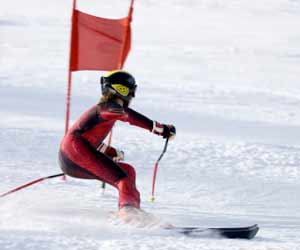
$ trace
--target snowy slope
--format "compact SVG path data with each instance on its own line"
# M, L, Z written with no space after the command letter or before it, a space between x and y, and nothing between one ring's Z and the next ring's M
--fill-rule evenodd
M176 125L179 135L171 143L160 165L157 183L157 202L149 203L153 165L163 147L164 141L156 136L124 124L118 124L114 133L113 144L125 150L127 161L136 167L143 208L167 221L180 225L220 226L258 224L262 227L256 239L249 241L235 240L191 239L154 230L131 228L111 222L111 213L116 211L117 193L110 187L101 195L101 182L69 179L66 183L59 179L43 182L0 201L0 249L16 250L53 249L144 249L300 249L300 153L300 89L299 73L300 55L300 0L227 0L168 0L162 1L144 0L136 1L133 24L133 47L125 68L134 74L139 82L139 90L132 107L151 118ZM52 0L41 3L37 0L1 0L0 23L0 116L0 193L40 177L59 173L57 158L58 145L63 135L69 38L69 25L71 1ZM74 74L72 109L72 119L98 100L100 72L80 72ZM88 1L79 0L80 9L99 16L116 17L125 16L129 1L119 0Z

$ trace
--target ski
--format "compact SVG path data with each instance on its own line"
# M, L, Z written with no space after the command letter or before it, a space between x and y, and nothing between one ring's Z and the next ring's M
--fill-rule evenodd
M197 238L211 237L215 238L216 237L220 237L234 239L253 239L259 230L259 228L257 224L254 225L246 227L242 227L220 228L212 228L190 227L169 227L165 228L165 229L178 233L191 237Z

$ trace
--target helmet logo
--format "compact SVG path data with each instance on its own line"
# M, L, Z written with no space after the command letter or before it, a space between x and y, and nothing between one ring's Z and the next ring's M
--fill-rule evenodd
M129 88L121 84L113 84L111 85L113 89L117 91L117 92L123 96L128 96L129 92Z

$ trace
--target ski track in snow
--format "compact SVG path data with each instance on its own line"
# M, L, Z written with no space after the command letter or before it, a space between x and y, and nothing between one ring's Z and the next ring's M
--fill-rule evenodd
M175 124L178 132L176 139L170 142L167 152L160 164L158 172L155 203L149 203L153 165L162 150L164 142L161 138L125 124L118 124L114 131L113 145L125 150L126 161L136 166L138 178L137 183L142 195L142 206L146 211L154 213L163 221L185 226L240 226L257 223L261 228L256 238L250 241L200 238L194 239L156 229L137 229L116 223L112 218L117 208L117 192L109 186L102 196L100 182L79 180L68 178L66 183L60 179L48 180L2 199L0 205L0 250L65 249L81 250L132 249L172 249L289 250L300 249L300 203L299 199L300 159L300 126L299 71L300 55L299 16L300 2L295 0L276 0L252 1L188 0L161 1L145 0L136 2L133 23L133 48L125 67L135 75L139 82L138 95L132 107L159 121ZM29 0L22 3L13 0L3 3L6 10L0 13L0 116L0 187L1 193L35 179L61 172L57 163L57 153L64 126L66 72L68 59L70 1L55 0L43 3L43 8L37 0ZM100 91L99 72L74 73L72 107L72 119L98 100L95 91ZM100 16L118 17L126 14L127 2L119 0L102 1L100 5L88 0L78 2L81 10Z

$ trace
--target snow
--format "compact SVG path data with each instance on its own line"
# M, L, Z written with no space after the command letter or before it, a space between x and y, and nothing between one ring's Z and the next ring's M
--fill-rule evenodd
M58 178L46 181L1 199L0 208L0 250L117 249L181 249L282 250L300 249L300 154L300 92L299 88L300 40L300 0L227 0L168 0L162 1L145 0L136 1L133 22L133 46L125 68L135 75L140 87L132 107L158 121L175 124L178 136L171 142L159 167L155 203L149 203L153 165L163 148L164 142L161 138L125 124L118 124L114 131L113 144L125 151L126 160L137 168L137 185L142 194L142 207L165 221L184 226L240 226L257 223L262 227L256 238L251 241L200 238L193 239L152 229L138 229L112 223L111 214L117 210L117 192L109 186L102 196L101 183L68 178L66 182ZM72 2L55 0L42 2L36 0L18 1L1 1L0 24L0 116L0 187L1 193L40 177L61 173L57 161L58 146L64 132L65 98L67 74L70 14ZM97 101L100 93L99 72L79 72L73 74L72 121L88 107ZM113 0L93 1L78 0L79 9L95 15L111 17L126 16L129 1Z

